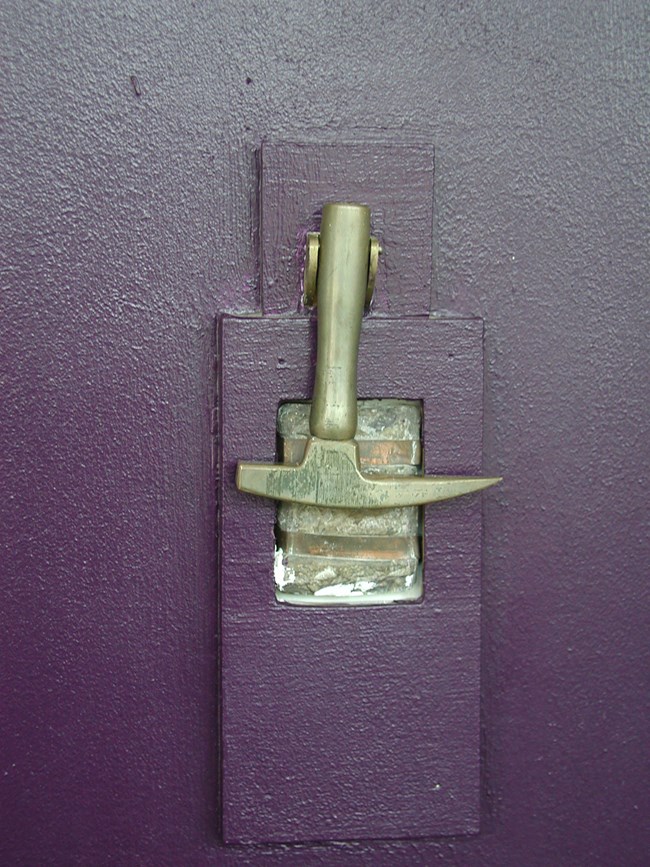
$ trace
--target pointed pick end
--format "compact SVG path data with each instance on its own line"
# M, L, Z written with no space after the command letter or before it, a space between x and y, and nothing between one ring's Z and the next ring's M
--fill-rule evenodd
M496 484L502 481L502 477L438 477L435 481L439 482L440 486L434 501L438 499L448 499L483 490ZM435 488L435 483L432 478L432 494Z
M384 507L422 505L451 499L482 490L501 481L499 477L420 476L395 479L369 479L365 476L367 506Z
M470 480L477 483L476 487L472 487L471 490L481 490L490 487L503 481L503 477L487 477L485 478L478 478Z

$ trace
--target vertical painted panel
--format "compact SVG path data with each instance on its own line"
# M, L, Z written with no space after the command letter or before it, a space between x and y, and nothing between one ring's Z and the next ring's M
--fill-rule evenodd
M273 577L275 502L238 492L234 480L237 459L274 460L276 411L281 400L308 398L312 377L313 321L306 318L283 319L223 318L220 343L220 552L222 688L223 828L227 843L415 837L472 833L479 829L479 618L481 495L426 507L424 533L424 601L367 608L295 608L276 601ZM425 465L428 472L459 474L480 471L482 431L482 323L476 320L375 319L366 322L362 333L359 387L360 395L423 400ZM390 365L386 363L386 346L393 346Z

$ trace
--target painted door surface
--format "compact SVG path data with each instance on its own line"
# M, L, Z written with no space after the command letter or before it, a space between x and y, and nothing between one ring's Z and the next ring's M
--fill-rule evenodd
M0 861L7 864L285 864L641 865L647 858L648 511L645 492L648 458L647 242L648 116L647 24L642 3L515 2L334 4L92 2L22 3L2 3L2 219L0 618ZM217 564L216 559L215 320L218 310L241 316L277 302L262 261L258 152L261 140L378 145L426 143L436 149L435 183L431 193L433 278L424 310L486 321L483 464L506 481L483 498L480 832L447 838L415 833L407 839L230 846L220 837ZM382 178L392 191L413 183L408 161ZM417 272L427 252L402 250L401 267ZM382 161L369 168L368 178L381 184Z

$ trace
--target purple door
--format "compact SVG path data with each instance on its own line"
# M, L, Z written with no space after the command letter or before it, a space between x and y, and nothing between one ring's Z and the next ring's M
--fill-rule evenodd
M26 4L8 0L2 7L2 185L1 448L0 861L9 864L286 864L641 865L647 859L647 643L648 515L644 481L647 462L647 248L648 120L644 6L637 0L618 6L567 3L316 5L101 3ZM256 780L228 764L238 721L224 718L233 739L224 742L219 687L228 662L218 597L223 590L216 498L222 454L218 431L216 316L279 312L278 292L293 279L299 236L269 244L258 154L262 139L299 143L274 177L279 199L327 179L323 162L304 167L301 146L349 143L376 156L354 170L369 189L385 193L385 226L404 203L417 202L407 242L386 259L378 319L426 318L430 309L454 321L485 321L482 464L506 481L482 498L480 662L480 741L475 745L477 793L465 828L438 825L434 798L418 817L415 798L402 814L414 820L398 841L391 824L368 816L389 788L360 804L363 828L315 836L308 803L286 815L300 818L291 842L249 842L270 835L221 830L228 785L249 793ZM407 158L398 166L385 158L386 147L436 148L435 184ZM428 767L417 769L405 795L423 794ZM286 267L276 274L264 257L278 248ZM448 731L450 766L464 752ZM409 779L407 748L393 778ZM300 779L286 779L287 798L300 794Z

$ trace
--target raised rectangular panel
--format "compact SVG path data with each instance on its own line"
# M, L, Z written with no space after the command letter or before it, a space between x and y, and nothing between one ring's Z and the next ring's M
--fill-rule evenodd
M288 400L308 400L311 391L315 322L310 317L222 317L219 332L219 486L222 808L223 837L227 843L285 842L457 835L477 832L479 817L479 616L481 505L480 495L426 506L423 533L424 594L420 602L368 607L298 607L276 600L274 578L276 502L241 493L234 484L237 460L275 461L277 408ZM395 397L421 402L424 470L428 473L463 474L480 472L482 442L482 322L476 319L366 318L361 332L359 398Z

